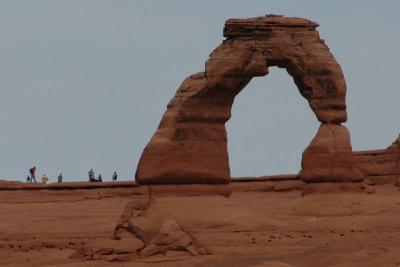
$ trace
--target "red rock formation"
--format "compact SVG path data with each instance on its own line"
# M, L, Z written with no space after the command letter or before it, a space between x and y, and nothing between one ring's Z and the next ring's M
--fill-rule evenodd
M350 136L346 127L338 124L321 124L316 136L314 138L311 143L306 149L303 154L302 163L302 169L299 176L306 182L318 182L322 181L345 182L362 181L364 176L355 163L353 159L352 148L350 141Z
M381 150L361 151L353 152L354 157L357 164L365 176L371 183L376 184L394 183L400 176L400 137L394 143L387 148Z
M376 194L368 195L354 192L372 192L361 183L308 183L303 190L304 198L298 190L284 193L271 193L271 187L295 180L273 181L267 180L233 182L225 185L157 185L115 188L53 187L38 191L28 187L17 190L2 189L0 195L0 266L51 266L55 267L122 266L150 267L159 266L173 267L192 266L259 266L263 262L277 261L286 262L298 267L321 266L347 267L352 266L395 266L394 262L400 262L400 244L399 239L400 209L399 192L394 186L376 186Z
M347 120L345 99L346 93L346 85L341 68L315 29L319 24L305 19L269 15L269 16L246 19L231 19L226 21L224 31L225 40L210 55L205 65L205 71L190 76L186 78L169 104L157 130L143 152L137 168L136 179L138 183L225 183L230 181L230 173L225 124L231 117L231 110L234 99L253 77L267 75L269 66L284 67L293 78L301 95L307 99L319 122L338 124L337 129L346 129L339 124ZM330 177L330 171L322 171L326 166L317 168L325 174L312 177L314 165L309 163L311 149L319 155L325 151L319 151L315 145L305 154L303 174L305 181L337 181L346 176L345 180L355 180L353 168L349 134L345 134L339 139L324 140L324 142L344 142L345 145L330 145L329 157L348 165L339 170L340 176ZM313 143L318 143L319 134ZM340 153L335 152L336 148L340 149Z

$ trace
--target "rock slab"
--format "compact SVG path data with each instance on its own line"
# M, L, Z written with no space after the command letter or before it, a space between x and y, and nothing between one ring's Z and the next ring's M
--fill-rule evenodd
M345 126L337 124L321 124L319 129L316 135L310 144L303 153L302 162L302 169L300 173L300 178L306 182L355 182L362 181L364 177L363 173L360 171L353 158L352 149L349 132Z
M363 151L359 151L353 152L354 158L356 162L360 169L367 179L371 184L381 184L396 183L400 176L400 137L398 137L390 146L385 149L377 150Z

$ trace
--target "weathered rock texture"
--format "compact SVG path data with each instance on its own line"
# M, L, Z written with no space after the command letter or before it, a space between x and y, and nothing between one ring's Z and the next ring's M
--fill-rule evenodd
M322 181L343 182L353 182L363 180L364 175L362 173L354 162L353 158L352 149L349 132L346 127L338 124L321 124L316 136L314 138L311 143L306 149L303 154L302 163L302 169L299 176L306 182L318 182Z
M210 55L205 65L205 71L191 75L183 81L174 98L170 102L157 130L143 152L137 168L136 179L139 183L225 183L230 181L230 173L225 123L230 119L232 105L235 97L250 81L253 77L268 75L268 67L275 66L286 69L293 78L302 96L307 99L318 120L322 123L338 124L336 128L348 132L339 124L347 120L345 99L346 93L346 84L341 68L316 30L318 24L305 19L268 15L269 16L246 19L230 19L226 21L224 31L225 40ZM323 142L344 142L344 144L329 145L329 158L335 159L340 165L347 164L331 177L331 170L322 170L325 166L319 168L317 177L310 177L314 171L307 168L316 166L308 164L310 152L306 153L303 173L305 180L318 180L337 181L346 176L345 180L354 180L353 174L350 138L348 134L343 134L339 139L331 138ZM327 151L318 151L314 145L312 150L319 155ZM337 147L340 153L334 152ZM345 159L339 159L343 154ZM314 143L319 142L315 138Z
M260 180L234 182L224 185L158 185L112 188L61 188L49 187L40 191L27 188L18 190L0 190L0 267L30 266L77 267L114 267L118 266L141 267L172 267L195 266L242 267L281 266L270 264L280 262L295 267L347 267L351 266L374 267L379 266L397 267L396 262L400 262L400 212L399 189L392 185L376 186L375 194L353 193L363 191L360 183L307 183L303 198L299 189L283 193L272 193L270 189L272 184L295 181L281 181Z
M400 176L400 137L391 145L385 149L380 150L364 151L358 151L353 153L356 162L360 169L363 173L370 183L375 184L396 183L396 181Z
M173 217L166 215L153 216L155 212L154 207L154 201L150 189L148 196L135 196L128 202L117 224L114 233L114 239L117 240L131 243L131 258L138 257L147 257L160 254L167 255L196 255L207 254L207 251L203 248L187 233L182 229ZM132 244L140 244L135 247Z

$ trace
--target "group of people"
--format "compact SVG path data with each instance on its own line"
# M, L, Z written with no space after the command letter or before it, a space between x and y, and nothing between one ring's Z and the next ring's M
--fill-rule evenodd
M36 180L36 174L35 176L36 171L36 167L34 165L33 167L29 169L29 174L26 179L27 181L28 182L32 182L30 183L36 182L34 183L38 182ZM49 179L47 175L45 174L41 177L42 183L47 183L47 182ZM63 176L60 173L61 177Z
M26 179L27 182L34 183L32 182L36 183L36 168L34 165L33 167L29 169L29 174ZM95 174L93 169L90 169L88 173L90 182L103 182L101 174L99 174L97 179L95 178ZM49 179L47 175L45 174L41 177L42 183L47 183ZM117 180L118 176L116 171L115 170L112 176L112 180L115 181ZM60 183L63 181L63 176L61 172L56 180Z
M104 181L102 180L102 176L103 175L99 174L96 180L95 175L95 174L93 169L91 168L88 173L89 181L92 182L100 182ZM115 181L116 181L118 176L116 171L115 170L112 176L112 180Z

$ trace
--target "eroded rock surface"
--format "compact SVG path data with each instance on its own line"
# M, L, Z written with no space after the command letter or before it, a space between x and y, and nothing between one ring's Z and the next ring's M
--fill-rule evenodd
M234 182L226 185L158 185L131 187L88 189L84 187L78 190L66 187L62 189L51 188L39 191L35 189L0 190L0 266L10 267L19 266L124 266L146 267L219 266L294 266L298 267L321 266L337 267L360 266L394 266L399 263L400 235L398 228L400 217L397 212L400 206L399 189L392 185L375 186L375 194L360 193L357 183L309 183L305 185L308 190L315 190L317 186L323 186L324 194L308 194L302 197L299 190L284 192L272 192L273 185L297 180L279 181L262 180ZM332 192L338 186L347 187L339 193Z
M146 194L131 197L127 203L115 227L113 238L97 240L85 244L77 249L76 253L72 255L72 258L79 258L89 260L124 261L134 260L148 257L156 255L171 257L180 257L202 255L208 254L205 248L200 246L191 235L184 231L174 218L164 213L158 214L157 208L154 207L152 194L150 188ZM155 193L160 195L160 192Z
M225 123L230 119L232 105L235 97L250 81L253 77L267 75L270 66L284 67L293 78L301 95L307 99L318 120L322 123L341 123L347 120L345 99L346 93L346 83L341 69L315 28L319 25L306 19L267 15L269 16L246 19L230 19L226 21L224 31L225 40L210 55L205 65L205 71L194 74L186 78L169 104L157 130L143 152L136 173L136 180L141 184L164 183L225 183L230 181L230 173Z
M364 176L362 172L360 171L353 158L352 149L349 132L346 127L338 124L321 124L320 128L311 143L306 149L303 154L302 161L302 169L300 175L301 179L307 182L353 182L363 180Z
M368 183L373 184L380 184L395 183L399 180L400 174L400 136L390 146L385 149L378 150L364 151L358 151L353 153L356 163L367 179Z
M188 234L182 230L182 229L173 218L167 218L162 224L159 231L153 238L149 244L141 252L141 256L150 256L160 254L171 255L189 255L193 256L200 255L206 255L207 251L195 242L193 238Z

